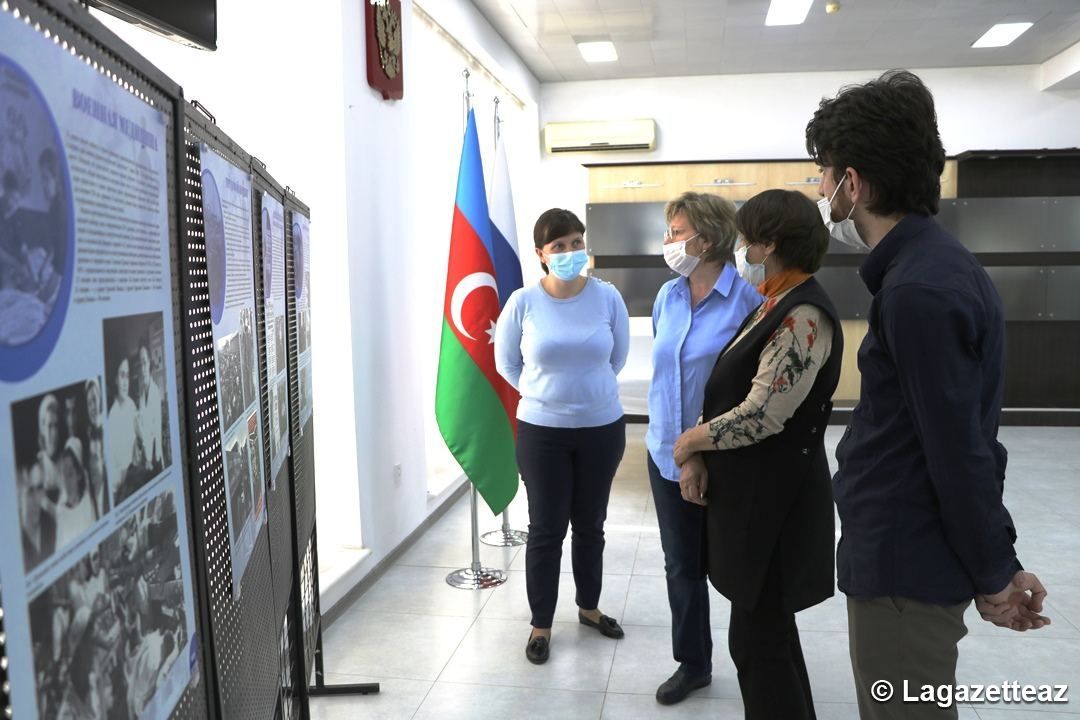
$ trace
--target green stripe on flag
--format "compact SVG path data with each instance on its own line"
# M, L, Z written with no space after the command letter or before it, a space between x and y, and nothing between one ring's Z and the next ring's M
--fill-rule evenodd
M501 513L515 497L518 483L518 473L512 429L500 399L486 377L463 347L444 318L441 341L436 394L436 417L442 435L449 449L494 514Z

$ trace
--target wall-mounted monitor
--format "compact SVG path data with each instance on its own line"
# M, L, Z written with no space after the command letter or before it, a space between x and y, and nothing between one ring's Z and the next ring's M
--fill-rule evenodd
M216 12L217 0L184 0L180 2L173 0L88 0L90 5L126 21L181 43L209 50L216 50L217 19Z

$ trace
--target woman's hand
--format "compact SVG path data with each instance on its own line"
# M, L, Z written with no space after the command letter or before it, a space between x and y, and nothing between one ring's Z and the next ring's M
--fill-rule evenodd
M700 424L686 431L676 440L674 447L674 459L677 465L681 467L693 454L711 449L711 445L708 435L708 428L706 424Z
M707 504L706 495L708 484L708 474L703 460L700 454L693 454L680 468L680 478L679 482L682 498L686 501L703 506Z

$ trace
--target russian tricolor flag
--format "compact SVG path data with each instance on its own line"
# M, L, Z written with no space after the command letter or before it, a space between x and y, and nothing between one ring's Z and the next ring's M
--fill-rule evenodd
M517 241L515 218L505 144L499 136L496 145L496 153L489 205L496 276L500 306L504 305L512 292L522 287L523 281Z

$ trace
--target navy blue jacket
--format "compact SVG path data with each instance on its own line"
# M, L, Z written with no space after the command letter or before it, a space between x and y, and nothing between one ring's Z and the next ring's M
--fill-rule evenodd
M1004 384L1004 322L1001 298L975 257L931 217L908 215L884 237L862 264L860 275L873 296L868 332L858 352L862 394L837 452L839 469L832 481L842 529L837 555L838 586L845 594L858 597L898 596L935 604L954 604L1003 590L1020 566L1014 548L1016 533L1002 499L1007 453L997 439Z

